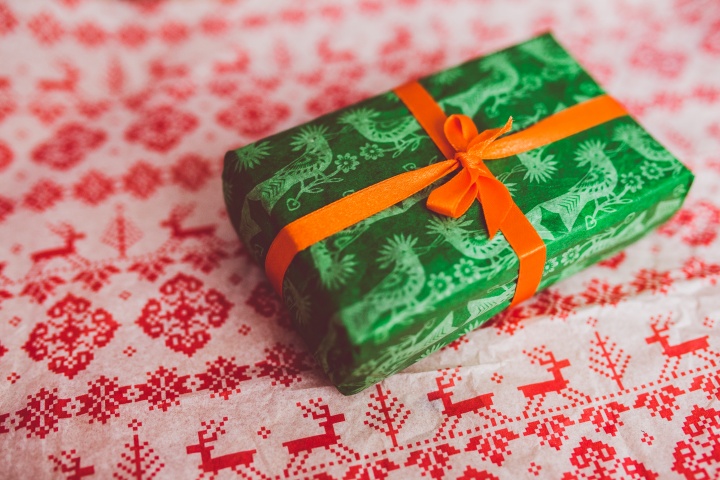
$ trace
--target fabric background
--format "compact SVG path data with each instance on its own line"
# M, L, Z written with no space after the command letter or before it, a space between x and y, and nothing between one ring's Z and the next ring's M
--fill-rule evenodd
M334 478L717 478L720 464L720 286L720 192L720 4L713 0L505 1L418 0L337 2L63 0L55 2L0 1L0 478ZM249 262L224 213L220 177L223 152L426 74L528 38L551 29L563 45L666 146L698 175L684 208L666 226L620 254L560 284L375 387L349 398L338 394L312 363L260 269Z

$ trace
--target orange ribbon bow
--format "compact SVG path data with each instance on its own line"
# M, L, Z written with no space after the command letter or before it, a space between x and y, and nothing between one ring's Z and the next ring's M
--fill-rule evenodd
M457 175L430 194L427 204L433 211L456 218L464 214L476 198L480 201L491 239L499 230L518 256L520 265L512 306L532 296L540 284L546 257L545 245L535 229L515 203L506 187L488 169L484 161L508 157L549 144L627 114L624 108L608 95L602 95L558 112L519 132L500 138L511 129L511 119L503 128L489 130L479 133L471 119L463 115L451 115L448 119L438 104L418 82L411 82L394 90L436 145L448 160L439 162L386 179L335 201L290 223L280 230L269 248L265 263L266 273L276 291L282 295L283 276L297 253L411 196L445 176L463 167Z

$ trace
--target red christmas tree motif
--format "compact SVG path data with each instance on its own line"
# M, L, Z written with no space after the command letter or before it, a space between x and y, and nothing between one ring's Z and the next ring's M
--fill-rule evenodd
M54 275L42 278L36 281L27 282L20 295L24 296L28 296L36 303L41 304L45 302L49 296L54 295L56 287L66 282L59 276Z
M120 386L118 382L118 377L110 379L103 375L94 381L88 382L88 392L77 397L76 400L80 405L79 409L75 416L86 415L90 417L89 424L97 421L105 425L111 417L119 417L120 406L133 402L129 397L130 386Z
M141 442L138 434L134 433L132 443L125 443L123 452L121 453L120 460L116 465L116 469L113 473L113 478L119 480L150 480L156 477L165 465L155 451L146 440ZM134 420L127 426L135 432L142 426L141 422Z
M289 313L279 297L272 287L270 283L266 281L262 281L255 286L251 292L250 296L246 299L245 304L252 307L256 313L266 318L274 318L281 327L288 328L292 328L292 322Z
M57 170L67 170L84 160L91 151L100 147L106 141L106 133L101 130L91 129L80 123L69 123L60 127L51 138L35 147L31 153L32 160L38 163Z
M208 474L209 478L215 478L221 470L230 469L234 472L239 474L243 474L243 467L260 476L264 477L261 473L256 470L253 465L255 450L246 450L220 455L213 456L213 450L215 450L215 445L211 445L219 439L219 437L227 433L224 427L229 417L224 417L221 421L216 423L213 419L206 422L201 422L202 429L197 432L198 438L198 444L190 445L186 447L187 454L201 453L201 464L198 466L202 473L199 478L203 478Z
M675 411L681 408L676 402L676 398L682 395L686 392L673 385L669 385L652 391L639 394L633 407L637 409L641 407L645 407L649 409L653 417L658 416L666 420L671 421Z
M74 449L69 451L61 451L59 457L52 454L48 456L48 459L54 463L53 471L63 473L65 480L81 480L81 479L95 474L94 466L82 466L81 458Z
M397 435L411 413L397 397L392 396L392 392L388 389L383 391L381 384L375 384L376 392L369 395L372 400L367 405L371 410L364 412L369 419L364 420L364 424L387 436L392 440L393 446L398 447Z
M303 417L318 420L318 426L323 428L324 433L307 436L288 441L282 444L288 451L291 458L284 471L285 477L290 477L299 473L312 452L318 448L333 453L340 462L349 462L360 458L358 454L342 443L340 437L335 431L335 425L345 421L345 416L341 414L331 414L329 405L320 398L309 400L307 406L300 403L295 404L303 410ZM293 463L296 463L293 471Z
M584 290L581 294L586 305L615 306L626 297L623 285L612 285L603 280L597 279L592 279L585 291Z
M274 102L262 95L247 95L236 98L235 102L217 114L217 122L222 126L236 132L245 137L255 139L267 135L277 128L278 124L289 116L290 110L285 104Z
M539 420L534 420L528 423L523 436L535 435L539 437L541 446L546 444L559 451L563 444L563 440L568 440L569 436L564 433L567 427L575 424L575 422L565 415L560 414L549 418L543 418Z
M181 395L187 394L192 392L192 388L188 385L189 375L178 376L176 368L167 369L161 365L156 371L147 373L147 382L143 384L135 385L135 387L139 392L136 402L143 401L148 401L150 410L159 409L164 412L174 405L179 405Z
M210 329L220 327L227 320L232 303L228 302L223 294L214 289L203 289L203 282L196 278L180 273L160 286L160 298L148 300L136 322L152 338L164 337L166 346L190 357L210 340Z
M88 269L81 272L74 277L72 281L84 284L85 287L95 292L99 291L104 286L108 284L111 276L121 272L116 266L110 264L104 265L95 265Z
M146 260L140 260L132 264L128 269L128 271L136 272L140 278L154 283L160 276L164 274L167 266L173 263L172 259L163 255L159 256L153 256Z
M73 195L79 200L90 205L97 205L101 203L111 195L115 193L115 181L110 177L96 170L91 170L84 175L73 187Z
M625 425L620 418L620 414L630 410L626 405L613 401L605 405L593 406L584 409L577 423L584 423L589 421L596 427L595 431L599 434L601 430L605 433L615 437L619 427Z
M642 269L637 273L635 278L631 285L635 288L637 293L648 291L654 294L666 294L673 283L671 272L662 272L651 269Z
M590 363L589 368L599 374L615 382L620 390L624 389L622 379L632 356L626 354L616 343L610 341L609 337L602 337L596 330L595 337L591 342L590 355L589 359Z
M178 144L183 137L193 131L198 126L198 119L193 115L168 105L164 105L145 110L139 113L139 118L125 131L125 137L128 141L140 143L148 149L159 152L168 152Z
M239 384L252 378L247 372L251 366L246 365L240 366L235 363L235 358L226 359L221 356L212 362L206 362L207 368L205 372L196 375L200 383L197 390L211 390L211 398L218 396L226 400L229 398L232 393L240 393L240 389Z
M703 390L706 394L708 400L716 400L720 401L720 372L712 372L714 373L700 375L694 378L689 389L691 391Z
M467 466L463 473L457 480L499 480L499 477L492 474L486 470L479 471L471 466Z
M52 207L58 202L62 200L64 194L61 186L52 180L42 179L33 185L29 191L25 195L23 199L23 205L32 210L38 212L44 211Z
M682 209L668 222L659 229L659 233L669 236L676 236L681 235L682 241L690 246L707 246L714 242L717 237L718 231L718 226L720 226L720 208L707 201L701 200Z
M688 280L699 278L704 279L709 277L711 285L716 285L720 276L720 264L714 263L708 263L696 257L692 257L687 260L683 267L683 272Z
M578 446L573 449L570 462L576 469L571 472L567 472L562 476L562 480L572 480L584 478L589 479L624 479L655 480L659 476L641 463L629 457L618 458L615 448L600 441L593 441L583 436Z
M465 449L467 451L477 451L484 460L488 460L501 467L507 456L512 453L509 448L510 442L521 437L507 428L503 428L493 432L473 437L471 437Z
M303 351L297 351L290 345L286 345L278 343L271 348L265 348L266 358L255 365L258 370L257 377L263 377L267 376L271 378L273 386L280 384L288 387L295 382L299 383L302 379L301 372L314 368L315 364L311 357Z
M47 313L48 317L46 321L37 323L23 347L32 359L39 362L48 359L48 368L55 373L62 374L71 379L79 372L85 369L94 358L94 351L107 345L112 339L115 331L119 325L108 312L102 309L93 309L88 300L69 294L49 309Z
M140 240L143 236L142 232L136 225L126 218L123 207L120 204L116 209L116 214L109 224L106 228L100 240L103 243L117 249L119 255L122 259L126 257L127 250Z
M674 461L672 470L684 476L688 479L707 479L716 477L720 463L720 411L713 408L706 408L696 405L686 418L682 430L686 435L685 439L678 442L675 447L673 454Z
M405 466L410 466L417 465L421 470L421 477L429 476L435 479L440 479L445 478L446 472L452 469L452 466L448 464L451 456L461 453L462 452L450 444L441 444L426 450L422 449L411 452L407 459Z
M122 184L125 191L138 198L143 199L147 199L156 191L158 187L162 185L162 174L161 170L148 163L143 161L139 161L132 166L122 178Z
M34 395L27 395L28 402L24 408L15 413L19 419L16 430L23 428L27 430L27 438L34 436L41 438L45 438L49 433L58 431L58 424L61 419L71 418L72 414L68 410L71 399L66 399L58 397L58 389L48 390L44 386Z

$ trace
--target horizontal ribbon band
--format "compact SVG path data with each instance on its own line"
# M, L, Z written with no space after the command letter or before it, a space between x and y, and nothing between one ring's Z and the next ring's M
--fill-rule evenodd
M456 150L446 136L444 129L447 118L441 108L419 83L412 82L394 90L448 160L441 161L428 166L391 177L337 200L286 225L274 239L267 253L265 264L266 273L275 290L282 296L282 285L287 269L297 253L415 194L447 175L463 167L460 159L456 159ZM495 139L483 148L482 159L487 160L503 158L531 150L570 136L627 114L623 107L606 94L570 107L552 115L521 131L502 138ZM533 294L542 274L545 257L544 244L528 252L526 261L521 263L518 284L514 301ZM517 227L524 222L529 223L516 204L512 201L504 215L501 231L511 245L522 243L527 235L526 228Z

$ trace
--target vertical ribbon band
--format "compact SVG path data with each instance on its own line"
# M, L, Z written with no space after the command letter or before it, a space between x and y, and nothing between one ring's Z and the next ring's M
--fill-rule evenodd
M450 173L461 170L456 176L431 193L428 206L436 212L452 216L462 214L476 198L480 200L491 237L497 230L501 231L520 259L519 275L513 304L532 296L540 283L545 261L545 246L535 230L501 184L484 165L484 161L503 158L532 150L576 134L627 114L626 110L610 96L602 95L573 106L554 114L519 132L500 137L510 128L489 130L478 134L472 120L465 116L453 115L448 118L440 106L418 82L411 82L394 90L447 159L419 169L406 172L379 182L335 201L292 222L281 229L270 246L265 261L265 270L274 288L282 297L283 277L297 253L417 193Z

